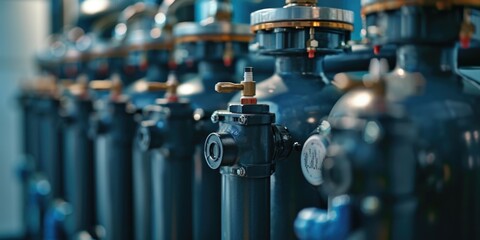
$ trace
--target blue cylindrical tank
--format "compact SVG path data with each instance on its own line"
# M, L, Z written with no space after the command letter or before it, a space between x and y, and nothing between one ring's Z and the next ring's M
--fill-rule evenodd
M252 27L255 31L259 53L276 56L275 74L257 85L257 96L259 103L269 104L272 112L276 114L276 123L286 126L289 130L294 141L303 144L310 134L312 127L317 125L329 112L341 94L329 84L329 80L323 74L319 64L324 55L340 53L344 50L341 46L350 40L353 20L352 12L338 9L301 6L289 6L284 8L268 9L263 9L252 14ZM297 151L293 151L286 160L276 162L275 172L271 178L271 239L294 239L293 223L297 212L306 207L321 207L321 198L317 191L313 188L303 179L300 166L297 162L301 154ZM311 23L321 21L331 25L321 28L310 25L304 19L309 19ZM292 27L296 24L301 25L307 23L307 27L300 28ZM277 24L277 28L267 28L264 26ZM302 16L302 20L294 19L298 15ZM342 23L340 28L336 23Z

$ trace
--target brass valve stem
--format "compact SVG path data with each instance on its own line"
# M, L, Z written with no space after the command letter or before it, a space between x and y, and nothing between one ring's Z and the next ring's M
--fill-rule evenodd
M313 58L315 57L316 48L318 47L318 41L314 39L315 35L315 31L314 28L310 28L309 33L309 37L310 37L306 44L307 48L308 58L312 59Z
M460 44L462 48L469 48L470 46L471 39L473 35L475 32L475 25L471 22L471 18L470 17L471 11L468 7L464 9L463 21L461 25L459 36L460 40Z
M134 88L136 92L151 92L166 91L166 95L165 96L168 100L169 101L174 102L178 100L177 94L178 82L174 73L170 74L168 79L167 82L150 82L142 81L136 84L135 84Z
M229 93L237 91L242 91L241 104L257 104L257 99L255 98L256 92L256 83L253 79L253 67L246 67L245 69L244 80L239 83L223 82L218 82L215 86L215 91L222 93Z
M89 83L89 88L93 90L100 91L111 91L111 95L113 99L121 95L122 91L122 85L121 80L115 77L113 80L94 80Z

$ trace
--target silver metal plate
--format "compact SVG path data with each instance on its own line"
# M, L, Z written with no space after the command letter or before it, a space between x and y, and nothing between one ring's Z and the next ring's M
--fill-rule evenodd
M352 11L340 9L323 7L315 7L295 6L290 7L280 8L274 8L264 9L251 13L251 25L255 25L265 23L284 21L330 21L343 22L353 24L354 20L354 14Z
M307 181L314 186L318 186L322 184L323 180L322 174L321 170L322 164L326 156L327 151L327 147L324 141L320 135L313 135L306 141L303 147L301 155L301 166L302 172Z

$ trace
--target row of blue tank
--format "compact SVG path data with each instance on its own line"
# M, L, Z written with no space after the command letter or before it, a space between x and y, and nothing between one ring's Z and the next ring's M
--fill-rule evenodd
M49 46L37 56L40 75L33 84L25 85L19 97L23 115L23 160L17 171L23 184L25 239L276 239L480 239L480 110L476 107L480 94L480 83L463 71L480 65L480 33L474 29L480 24L480 2L474 0L390 1L376 0L350 1L281 0L275 1L166 0L140 2L110 1L111 7L94 14L81 14L77 25L51 37Z

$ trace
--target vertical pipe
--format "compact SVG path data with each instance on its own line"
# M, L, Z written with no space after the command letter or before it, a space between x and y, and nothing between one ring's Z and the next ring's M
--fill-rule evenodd
M270 239L270 182L269 178L246 178L224 174L222 177L222 239Z
M92 232L95 225L95 186L94 163L94 148L93 141L89 138L88 133L90 113L93 109L92 102L88 100L72 99L72 103L75 109L72 121L66 130L65 135L65 183L66 199L72 206L73 211L71 216L66 219L67 229L68 236L73 236L77 234L81 231L87 231Z

